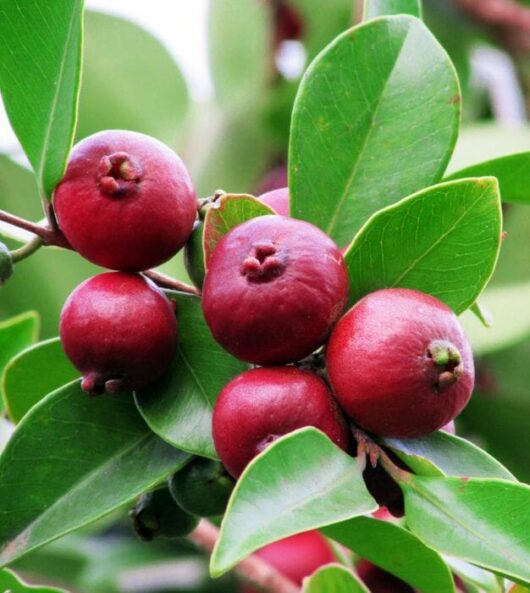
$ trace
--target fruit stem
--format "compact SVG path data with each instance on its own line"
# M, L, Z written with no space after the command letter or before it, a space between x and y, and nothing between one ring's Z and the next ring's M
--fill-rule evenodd
M152 280L155 284L161 288L169 289L197 296L201 294L199 290L193 286L187 284L177 280L165 274L152 270L148 270L143 272L145 276Z
M408 481L410 473L400 468L392 461L383 448L367 435L364 431L357 427L352 427L351 430L358 446L357 453L358 457L365 454L369 459L371 464L374 469L379 462L390 476L397 482Z
M245 582L257 588L265 593L300 593L299 588L292 582L267 563L255 555L251 555L237 565L234 570ZM187 537L200 548L211 554L219 537L219 529L205 519L202 519L196 529Z
M56 246L71 249L63 234L59 230L55 230L27 220L5 211L0 210L0 220L7 223L30 232L36 235L42 239L42 244L48 246Z
M11 256L13 263L17 263L24 260L35 252L41 247L43 246L43 240L38 235L30 240L21 247L11 251Z

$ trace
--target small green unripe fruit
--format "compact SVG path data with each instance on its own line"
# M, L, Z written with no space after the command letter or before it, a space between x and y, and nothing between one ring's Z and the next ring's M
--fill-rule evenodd
M13 272L13 264L11 254L8 248L4 243L0 243L0 286L3 286L11 276Z
M202 220L196 221L192 232L184 249L184 261L186 269L191 280L198 289L202 289L205 273L205 268L203 244L203 240L204 224Z
M195 529L198 523L198 518L185 512L176 503L167 488L163 488L145 494L140 497L129 514L133 523L133 529L141 540L150 541L156 537L175 538L185 536Z
M197 458L173 475L169 482L169 489L174 499L181 508L190 513L203 517L216 516L224 512L235 482L227 473L220 462L204 458Z

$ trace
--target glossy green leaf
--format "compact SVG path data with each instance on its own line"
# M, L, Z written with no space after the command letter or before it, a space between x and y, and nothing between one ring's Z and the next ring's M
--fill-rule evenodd
M210 569L212 576L219 576L256 550L270 543L294 534L338 522L375 510L377 505L366 489L362 476L363 464L338 448L321 432L313 428L303 428L279 439L251 462L240 477L233 492L224 517L219 538L212 556Z
M7 112L14 130L35 172L42 195L50 196L56 184L62 176L74 134L78 92L79 88L82 36L82 0L56 0L49 2L14 0L2 3L0 10L2 33L0 37L0 87Z
M473 177L491 176L497 178L499 182L501 197L504 202L518 202L530 204L530 189L528 186L528 179L530 176L530 152L524 152L495 159L467 167L452 174L445 179L449 180Z
M480 300L482 305L486 307L492 316L492 323L490 328L486 328L467 312L461 320L472 345L476 355L482 355L492 353L518 343L530 336L530 308L528 304L530 300L530 282L525 283L501 285L490 287L482 294Z
M177 470L189 459L187 455L167 445L152 433L141 419L130 396L125 393L112 397L107 395L90 399L81 390L77 381L52 393L38 404L25 416L0 457L0 565L8 564L17 558L77 528L90 523L127 503Z
M294 105L289 152L289 183L293 215L319 226L341 246L349 243L359 228L373 213L411 193L438 181L445 169L455 143L459 122L460 102L459 87L454 69L445 52L420 20L407 16L392 16L373 20L354 28L340 36L317 57L304 76Z
M375 214L360 231L345 254L350 283L350 302L354 303L363 296L377 289L392 287L412 288L434 295L443 301L458 314L473 304L492 275L499 253L501 237L501 210L497 182L492 177L444 183L419 192Z
M218 395L227 382L240 373L248 369L248 365L236 359L221 348L213 338L204 320L200 300L194 297L170 293L170 297L176 300L179 329L179 339L176 356L170 369L160 380L136 393L136 402L141 413L152 430L162 438L180 449L211 458L216 458L211 432L211 421L213 406Z
M423 593L454 593L454 586L451 574L444 562L438 553L428 547L416 537L404 529L392 523L366 517L358 517L347 521L326 527L322 531L329 537L344 545L359 555L408 583ZM428 572L424 569L429 566Z
M0 323L0 376L2 375L6 366L12 358L32 343L36 341L39 329L39 317L35 312L32 311L24 313ZM0 412L4 406L4 401L0 397Z
M308 58L312 59L329 43L338 35L350 27L355 19L355 13L356 3L351 0L334 0L332 9L322 10L322 0L289 0L289 6L296 11L303 23L302 34L302 39Z
M6 404L6 408L10 419L17 424L30 409L48 394L76 378L79 377L79 373L72 365L65 355L59 338L55 338L37 344L23 351L13 358L7 366L2 377L1 389Z
M155 137L167 143L174 145L185 121L189 102L186 83L172 56L160 41L141 27L127 20L110 15L87 11L85 15L85 29L83 71L79 108L77 137L82 138L100 130L111 129L122 129L138 131Z
M444 560L453 572L461 578L464 582L472 585L487 593L504 593L504 589L500 583L498 577L494 574L462 560L445 555Z
M224 0L220 2L211 2L208 22L209 34L209 53L211 68L217 99L221 105L232 110L235 106L247 103L252 99L258 100L269 78L269 63L272 44L272 10L264 3L245 0Z
M326 565L318 570L305 580L302 591L302 593L370 593L366 587L350 570L343 566L339 565Z
M502 574L512 579L530 583L530 515L528 511L530 503L530 487L522 484L497 479L428 477L410 475L400 483L405 496L405 507L408 527L429 546L439 551Z
M210 260L220 239L233 228L244 222L256 217L265 215L274 214L273 210L262 202L250 195L244 194L226 194L219 199L206 213L203 240L206 266L208 266Z
M484 477L497 478L515 481L515 477L503 466L497 460L474 444L462 438L443 431L439 431L427 436L413 439L384 439L384 444L394 451L415 473L428 476L435 476Z
M364 5L363 20L367 20L383 16L406 14L419 18L422 16L421 4L421 0L364 0Z
M485 328L491 328L493 323L493 317L490 311L478 301L476 301L470 306L469 310L480 322Z
M3 569L5 570L0 570L0 590L6 593L65 593L63 589L52 588L44 586L35 586L26 584L16 576L13 572Z

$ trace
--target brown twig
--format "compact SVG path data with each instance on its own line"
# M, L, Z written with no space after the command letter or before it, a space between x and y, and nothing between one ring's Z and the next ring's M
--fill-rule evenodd
M234 570L244 581L253 586L266 593L299 593L299 588L291 581L285 577L268 564L254 555L248 557L236 566ZM192 541L199 547L209 553L212 552L219 536L219 530L207 520L203 519L198 526L188 537Z
M159 287L178 291L198 296L200 295L200 291L195 287L177 280L165 274L152 270L148 270L142 273L154 282Z
M12 225L30 232L41 238L44 245L51 246L57 246L71 249L71 248L63 234L57 230L53 230L45 226L27 220L5 211L0 210L0 220Z
M530 50L530 8L523 6L515 0L453 0L456 6L480 24L494 28L500 34L506 45L512 46L511 49L516 49L526 51Z

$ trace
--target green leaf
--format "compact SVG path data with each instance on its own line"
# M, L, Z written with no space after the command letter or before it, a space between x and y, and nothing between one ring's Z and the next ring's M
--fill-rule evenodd
M319 569L308 578L304 582L302 593L370 593L366 587L350 570L343 566L339 565L327 565Z
M272 46L272 12L266 4L259 2L250 2L246 0L224 0L220 2L211 2L208 22L209 34L209 54L211 70L218 102L233 111L235 106L248 103L252 99L258 100L269 78L269 63Z
M234 358L221 348L213 338L204 320L199 298L170 293L170 298L176 300L177 304L179 331L179 339L176 356L171 368L160 380L140 391L135 396L137 405L142 415L152 430L166 441L179 448L205 457L216 458L211 432L211 421L213 406L218 395L227 382L240 373L248 369L248 365Z
M499 181L501 197L504 202L518 202L530 204L530 190L527 182L530 175L530 152L525 152L514 154L467 167L448 176L445 180L451 180L464 178L489 176L496 177Z
M444 556L444 560L454 573L461 577L464 581L488 593L504 593L504 588L500 585L497 575L464 561L448 556Z
M497 478L516 481L515 477L498 461L474 444L464 439L443 431L439 431L425 437L401 440L388 438L384 439L384 444L394 451L414 472L421 475L432 476L484 477Z
M3 373L5 368L9 361L21 351L31 344L36 341L39 329L39 317L35 312L32 311L24 313L0 323L0 377ZM4 401L0 397L0 412L4 406Z
M0 38L0 86L7 113L14 130L35 172L41 194L49 198L55 186L62 176L74 134L80 75L83 0L56 0L52 2L41 2L37 0L27 0L23 2L14 1L2 2L0 13L2 23L2 34Z
M476 301L470 306L469 310L481 323L485 328L491 328L494 320L491 312L478 301Z
M289 6L297 11L303 23L302 34L302 39L308 58L311 59L315 56L329 43L338 35L350 27L355 18L355 3L350 0L334 0L333 5L333 9L323 10L321 0L289 0Z
M252 552L270 543L294 534L345 520L376 509L377 505L366 489L362 476L363 464L336 447L324 434L313 428L303 428L279 439L249 464L240 478L233 492L222 523L220 535L211 559L210 571L213 577L223 574Z
M188 456L164 443L150 431L140 417L129 394L89 398L83 393L77 381L52 393L33 408L22 420L0 457L0 565L5 565L25 554L75 529L88 524L130 501L176 471L187 462Z
M65 355L59 338L55 338L37 344L24 350L11 360L3 373L1 387L9 418L17 424L30 409L48 394L76 378L79 377L79 373L72 365Z
M355 238L345 255L350 281L350 302L354 303L363 296L377 289L392 287L413 288L430 294L442 300L458 314L474 303L492 275L499 253L501 236L501 213L497 182L492 177L444 183L419 192L375 214L364 226Z
M462 323L470 340L476 355L482 355L492 353L518 343L530 336L530 309L527 305L530 301L530 282L517 284L501 285L490 287L481 295L481 304L489 310L493 319L491 327L487 328L482 325L471 315L467 313L461 318ZM518 312L514 316L514 311Z
M13 572L3 569L5 570L0 570L0 590L6 593L64 593L63 589L36 586L28 585L18 578Z
M206 267L208 265L211 257L218 243L224 235L228 233L231 229L246 221L259 216L274 214L273 210L262 202L251 195L243 194L226 194L219 199L207 212L205 218L203 240Z
M358 517L348 521L328 526L322 530L326 535L344 545L359 555L408 583L423 593L454 593L454 586L451 574L440 555L403 528L388 522L366 517Z
M421 19L422 13L421 0L364 0L363 20L367 20L383 16L407 14Z
M428 545L439 551L504 575L511 579L530 583L530 515L528 511L530 503L530 487L523 484L494 479L422 477L410 475L400 483L405 496L405 507L408 527Z
M349 243L356 232L373 213L411 193L438 181L445 170L456 139L460 114L459 88L455 71L445 52L421 21L410 16L396 16L376 19L354 28L340 36L319 55L308 69L301 83L293 111L289 152L289 183L293 216L309 221L323 229L341 246Z
M111 129L122 129L138 131L155 137L173 146L182 128L188 111L189 101L186 83L172 56L160 41L141 27L127 20L107 14L87 11L85 15L85 29L83 73L79 106L77 137L82 138L100 130Z

